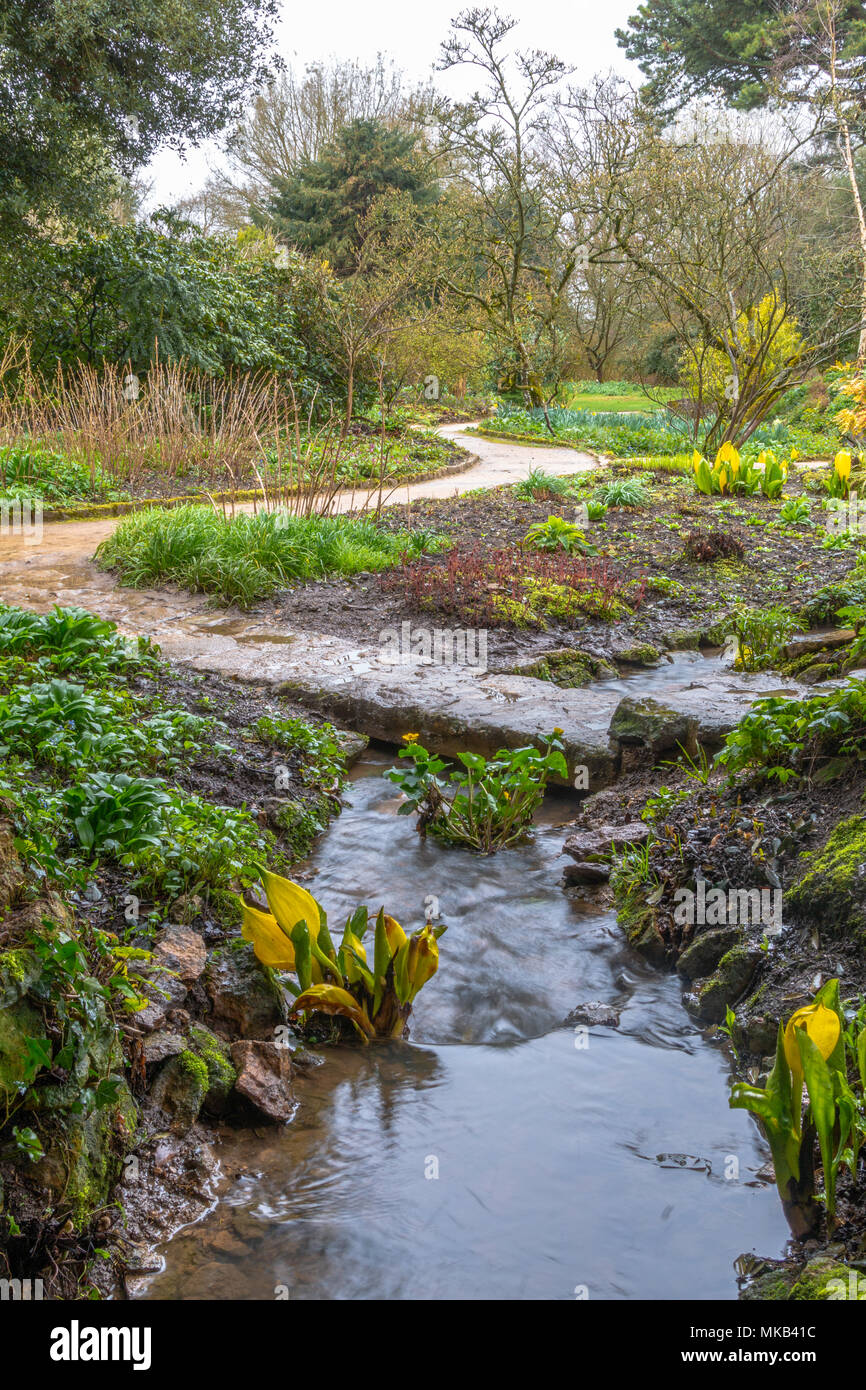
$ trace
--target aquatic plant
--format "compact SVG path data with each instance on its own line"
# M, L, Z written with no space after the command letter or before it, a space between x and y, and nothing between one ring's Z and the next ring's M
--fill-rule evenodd
M335 947L329 933L326 913L306 888L260 867L260 875L269 910L239 899L243 914L242 935L253 944L256 955L264 965L295 974L298 986L288 985L295 997L291 1014L320 1013L349 1019L363 1041L402 1037L417 993L438 970L438 940L447 928L428 923L410 936L382 907L375 919L372 963L362 941L370 926L368 908L362 905L348 918L339 947Z
M399 809L399 814L418 814L417 830L423 839L428 833L443 842L465 846L487 855L524 839L534 813L543 799L547 782L553 773L568 777L560 730L555 730L548 740L544 754L530 745L516 750L501 749L490 759L466 751L457 755L461 766L444 777L446 762L417 743L417 735L405 734L406 745L399 755L411 761L411 767L393 767L385 775L402 790L407 800Z

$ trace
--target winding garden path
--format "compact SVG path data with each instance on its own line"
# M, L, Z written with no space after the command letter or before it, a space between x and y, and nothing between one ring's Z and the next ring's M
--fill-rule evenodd
M0 537L0 596L5 602L42 612L56 604L80 606L114 621L127 633L147 635L160 644L167 657L231 678L283 687L297 702L370 736L397 742L407 729L420 733L423 742L445 754L468 748L483 752L533 741L541 745L554 727L562 729L571 766L588 766L591 785L606 782L615 774L615 753L608 736L609 721L625 693L621 681L570 691L524 675L493 675L466 665L388 664L379 644L355 645L335 636L293 632L275 619L215 608L207 597L179 591L132 590L120 587L91 561L96 547L118 524L116 519L46 523L39 545L14 537ZM797 693L796 685L767 676L737 676L710 662L678 660L661 683L644 673L633 678L634 695L657 694L667 708L688 717L697 733L715 742L739 719L750 702L769 691ZM560 475L597 467L595 457L567 448L524 446L464 434L462 426L445 426L441 432L476 452L479 461L461 474L408 486L392 495L392 501L434 496L443 497L517 481L535 464ZM341 506L358 505L358 495L347 494Z

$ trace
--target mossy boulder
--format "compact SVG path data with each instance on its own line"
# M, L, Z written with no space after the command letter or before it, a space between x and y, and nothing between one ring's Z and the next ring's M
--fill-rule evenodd
M722 959L728 952L743 941L745 934L742 928L737 926L731 926L702 931L682 953L677 962L677 971L689 981L706 977L713 973Z
M527 666L519 667L519 673L528 676L547 681L563 688L582 688L597 680L614 679L620 674L611 664L579 649L565 649L549 653L543 658Z
M186 1049L163 1064L156 1077L150 1093L154 1103L170 1117L177 1128L182 1130L190 1128L197 1119L211 1086L209 1069L206 1062L191 1050Z
M866 1301L866 1278L826 1252L811 1259L799 1273L789 1295L790 1300L817 1301L844 1301L852 1298L856 1301Z
M41 1015L24 1000L20 999L0 1008L0 1115L19 1097L19 1089L29 1057L27 1043L30 1038L44 1037L44 1027Z
M650 698L636 699L625 697L617 706L609 727L610 736L621 744L644 748L648 755L655 756L662 752L674 751L679 745L692 755L696 754L698 721L694 716L671 709Z
M77 1229L85 1227L92 1215L110 1203L112 1190L121 1177L124 1158L134 1145L138 1127L138 1110L124 1078L113 1076L116 1086L115 1098L111 1103L81 1114L63 1110L46 1114L39 1135L47 1154L27 1172L36 1184L48 1188L56 1205L69 1213Z
M686 1006L700 1021L709 1024L719 1024L725 1019L727 1008L741 998L753 979L762 955L760 949L737 945L723 956L713 974L707 979L695 981L692 992L686 996Z
M866 817L852 816L836 826L822 849L802 856L799 862L803 872L785 895L785 906L794 919L803 919L818 926L830 937L853 936L862 943L866 940Z
M219 1115L223 1113L237 1077L237 1072L231 1060L230 1045L202 1024L194 1024L190 1027L189 1042L190 1050L206 1065L208 1076L208 1087L202 1101L202 1109L210 1114Z
M661 651L650 643L642 643L638 642L616 653L616 659L624 664L645 667L653 666L658 664L662 655Z
M35 983L42 971L42 965L36 953L23 947L0 953L0 1009L4 1009L23 998Z

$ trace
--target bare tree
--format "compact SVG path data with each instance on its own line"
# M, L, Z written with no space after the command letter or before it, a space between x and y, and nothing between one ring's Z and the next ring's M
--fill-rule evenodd
M432 99L432 92L422 87L408 88L404 73L380 53L372 66L334 59L310 64L302 71L288 66L266 90L260 93L228 137L224 167L213 170L204 192L225 226L236 227L248 222L252 213L266 219L269 202L301 161L317 159L340 128L355 119L377 120L419 129Z

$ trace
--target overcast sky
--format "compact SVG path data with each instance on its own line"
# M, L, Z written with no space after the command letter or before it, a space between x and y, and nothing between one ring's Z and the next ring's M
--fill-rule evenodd
M301 67L313 60L333 56L370 63L380 51L392 57L413 82L427 77L438 55L439 44L448 31L449 21L464 6L458 0L309 0L284 0L276 45L284 58ZM625 75L640 77L615 43L614 32L638 8L635 0L501 0L500 10L521 20L514 36L518 46L549 49L575 68L578 82L613 67ZM218 157L218 146L203 146L180 155L168 150L158 155L148 167L147 176L154 184L149 206L168 205L201 187L207 176L209 163ZM455 96L461 92L456 74L436 79ZM477 86L469 69L461 91Z

